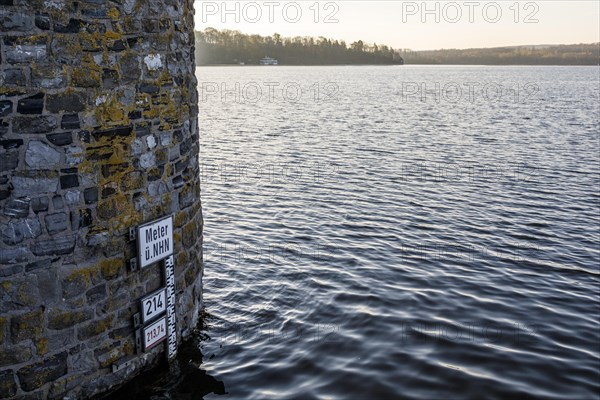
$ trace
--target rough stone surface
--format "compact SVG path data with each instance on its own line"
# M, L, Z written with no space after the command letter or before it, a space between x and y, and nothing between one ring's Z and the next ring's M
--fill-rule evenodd
M60 153L50 146L42 141L31 140L28 145L25 154L25 161L28 167L32 169L51 169L55 167L59 164L61 157Z
M18 371L19 380L24 391L29 392L54 381L67 373L67 353L65 352L45 359L39 362L23 368Z
M28 174L24 176L13 175L12 182L14 188L12 194L16 197L22 197L56 192L58 185L58 177L51 173L40 173L38 177L34 174Z
M50 234L63 231L67 229L67 215L64 213L59 213L53 214L46 215L45 220L46 228Z
M202 260L202 224L198 164L189 161L198 158L197 96L194 60L193 0L0 0L0 343L0 398L38 399L89 398L113 389L164 358L162 345L144 354L136 354L132 317L139 311L139 299L163 284L160 266L153 266L143 271L132 271L125 262L135 256L136 244L128 240L129 228L172 214L177 222L174 226L177 299L177 330L179 340L196 325L201 304ZM128 368L113 375L110 365L126 357L133 360Z

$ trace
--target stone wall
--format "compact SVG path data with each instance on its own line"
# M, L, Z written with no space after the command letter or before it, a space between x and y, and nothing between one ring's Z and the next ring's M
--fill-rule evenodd
M138 312L138 299L161 286L162 264L133 272L125 261L135 257L135 244L128 239L129 228L168 215L174 215L176 252L177 328L180 340L196 325L201 298L202 269L201 262L202 219L199 186L197 104L193 33L193 0L0 0L0 341L0 398L13 397L37 398L88 397L111 389L164 358L164 346L142 355L136 354L132 316ZM131 359L129 366L113 373L112 364Z

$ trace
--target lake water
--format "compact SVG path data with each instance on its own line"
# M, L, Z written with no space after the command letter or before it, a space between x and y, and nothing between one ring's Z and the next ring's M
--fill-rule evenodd
M401 67L212 67L199 69L202 189L205 224L204 326L195 345L183 352L187 370L178 375L179 383L154 387L155 396L205 395L211 399L302 399L485 398L532 397L582 399L600 398L600 208L599 69L595 67Z

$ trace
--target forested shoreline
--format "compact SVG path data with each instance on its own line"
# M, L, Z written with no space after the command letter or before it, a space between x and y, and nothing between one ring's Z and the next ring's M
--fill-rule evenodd
M299 37L289 38L276 34L271 36L249 35L236 31L208 28L201 32L195 31L196 47L196 65L242 64L257 65L264 56L272 57L278 60L281 65L393 65L404 64L399 51L385 45L369 44L359 41L348 44L344 41L333 40L326 38Z
M321 37L283 37L276 33L271 36L264 36L253 34L247 34L237 31L208 28L203 31L195 31L196 51L196 65L258 65L261 59L267 56L277 59L280 65L391 65L414 64L437 65L600 65L600 43L565 45L499 47L496 48L448 49L425 51L415 51L408 49L395 49L387 45L366 43L360 40L348 44L344 41Z
M461 49L455 49L424 51L403 50L401 54L407 64L460 65L600 65L600 42L591 44L558 45L538 46L524 46L489 48Z

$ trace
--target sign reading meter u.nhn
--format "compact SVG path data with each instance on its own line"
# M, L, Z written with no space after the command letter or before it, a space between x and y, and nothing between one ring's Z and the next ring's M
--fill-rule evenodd
M174 250L173 235L173 216L169 217L138 227L137 238L138 236L138 250L140 269L166 258L172 255Z

